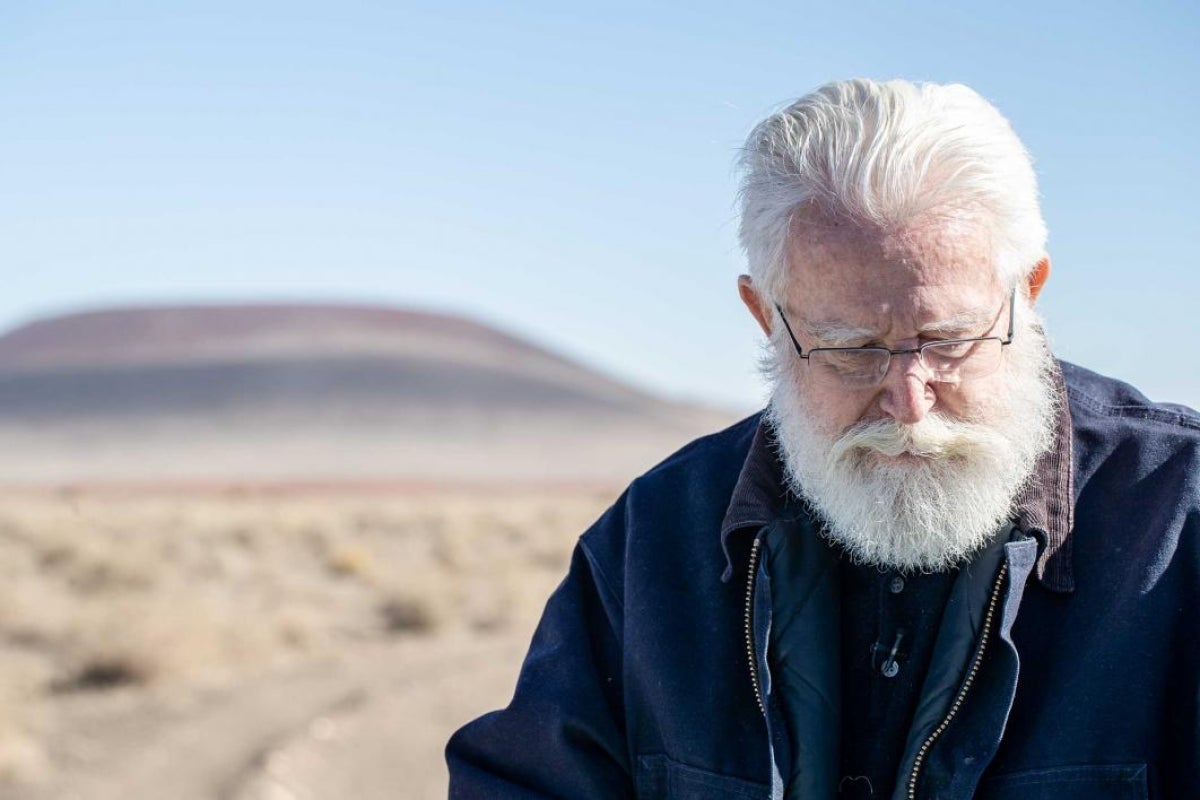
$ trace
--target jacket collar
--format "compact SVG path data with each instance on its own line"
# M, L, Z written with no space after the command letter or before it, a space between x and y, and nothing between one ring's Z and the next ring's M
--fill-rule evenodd
M733 575L733 559L730 548L730 536L737 531L747 529L760 529L782 515L788 498L788 493L783 476L783 465L778 452L778 446L770 426L766 421L765 413L759 415L759 422L735 486L721 526L720 538L727 564L721 580L728 582Z
M1047 588L1059 592L1071 592L1074 588L1072 565L1072 533L1074 521L1074 490L1073 427L1062 370L1056 367L1053 377L1056 397L1057 416L1053 445L1041 456L1027 485L1018 496L1014 506L1016 526L1026 534L1036 536L1039 541L1039 554L1035 569L1039 581Z
M1061 371L1056 368L1054 375L1056 398L1056 425L1053 444L1039 459L1029 481L1014 502L1014 522L1019 530L1039 540L1039 554L1035 569L1039 581L1045 588L1058 592L1071 592L1074 588L1071 551L1071 535L1074 518L1074 491L1072 421ZM721 527L721 543L727 562L723 580L728 581L732 575L732 561L729 540L733 532L744 529L759 529L784 515L789 501L783 466L776 439L763 414L760 420L730 499Z

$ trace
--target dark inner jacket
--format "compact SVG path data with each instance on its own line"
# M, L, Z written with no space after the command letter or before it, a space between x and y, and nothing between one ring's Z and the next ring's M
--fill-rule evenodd
M965 602L948 601L935 652L946 630L972 641L966 658L934 656L925 683L893 797L964 798L1200 798L1200 637L1194 616L1200 587L1200 415L1183 407L1151 403L1129 386L1064 363L1071 418L1074 529L1061 541L1020 529L993 547L996 566L988 581L972 582ZM635 481L579 541L566 579L551 598L532 642L511 705L464 726L447 745L451 797L550 798L783 798L786 778L806 771L792 766L793 738L819 748L829 731L786 725L768 658L771 618L770 579L760 556L765 529L782 521L768 513L748 513L739 494L760 420L757 415L718 434L696 441Z
M922 689L930 664L968 664L980 632L957 624L958 606L974 597L976 615L984 615L1004 542L1035 536L1046 542L1038 570L1042 584L1054 591L1070 590L1069 540L1072 502L1071 417L1061 373L1054 375L1057 405L1052 446L1040 457L1029 480L1014 504L1013 517L996 532L991 544L963 568L932 574L887 575L886 571L853 562L840 547L826 543L819 521L803 501L786 491L779 447L767 426L761 426L752 443L735 495L746 517L775 517L779 522L766 527L763 544L772 602L772 621L768 660L778 685L792 749L791 775L785 776L786 797L888 798L911 767L900 768L913 737L934 731L943 709L922 701L938 684ZM887 627L886 641L871 641ZM885 583L898 580L900 586L889 591ZM916 717L917 707L924 709L925 718Z

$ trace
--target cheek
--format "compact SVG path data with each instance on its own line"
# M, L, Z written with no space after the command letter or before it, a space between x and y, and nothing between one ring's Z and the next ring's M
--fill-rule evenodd
M806 408L810 410L813 420L822 432L833 437L839 436L856 424L874 418L871 412L875 396L874 392L861 392L839 391L818 386L808 389L805 399Z
M936 400L934 410L958 419L978 421L989 417L996 408L1002 387L993 377L989 377L958 385L934 384Z

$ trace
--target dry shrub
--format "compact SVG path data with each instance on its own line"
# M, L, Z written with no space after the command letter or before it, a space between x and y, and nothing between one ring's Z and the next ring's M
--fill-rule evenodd
M428 598L408 596L394 596L381 601L379 608L385 630L390 633L429 633L435 631L440 625L439 614L434 604Z
M88 609L63 645L62 670L55 685L60 691L109 689L124 686L140 686L223 673L246 660L255 660L256 652L276 646L268 643L272 633L250 615L239 615L236 607L224 607L202 598L188 596L182 589L173 597L126 596Z
M68 592L61 588L27 575L10 575L5 578L8 583L0 584L0 639L13 646L32 649L48 644L60 635L61 631L70 626L73 617L77 611L77 601Z
M101 691L128 685L140 685L150 683L155 676L155 666L149 659L135 657L131 652L122 654L97 654L92 659L83 661L74 673L54 682L51 687L54 692L93 691Z
M459 603L453 583L438 574L423 573L418 576L412 576L403 582L381 590L377 609L385 632L392 634L430 634L446 630L455 625Z
M335 546L327 553L325 561L327 569L332 573L339 576L365 578L370 576L373 570L373 560L371 552L367 548L357 545L344 543Z
M327 611L315 608L290 604L280 610L275 621L275 638L290 651L305 652L313 649L320 643L322 630L328 626Z

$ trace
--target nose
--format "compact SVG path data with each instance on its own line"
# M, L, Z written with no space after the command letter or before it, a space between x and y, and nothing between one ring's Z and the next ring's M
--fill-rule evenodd
M915 353L893 354L881 391L879 402L881 410L902 424L915 424L923 419L936 403L936 396L930 375Z

